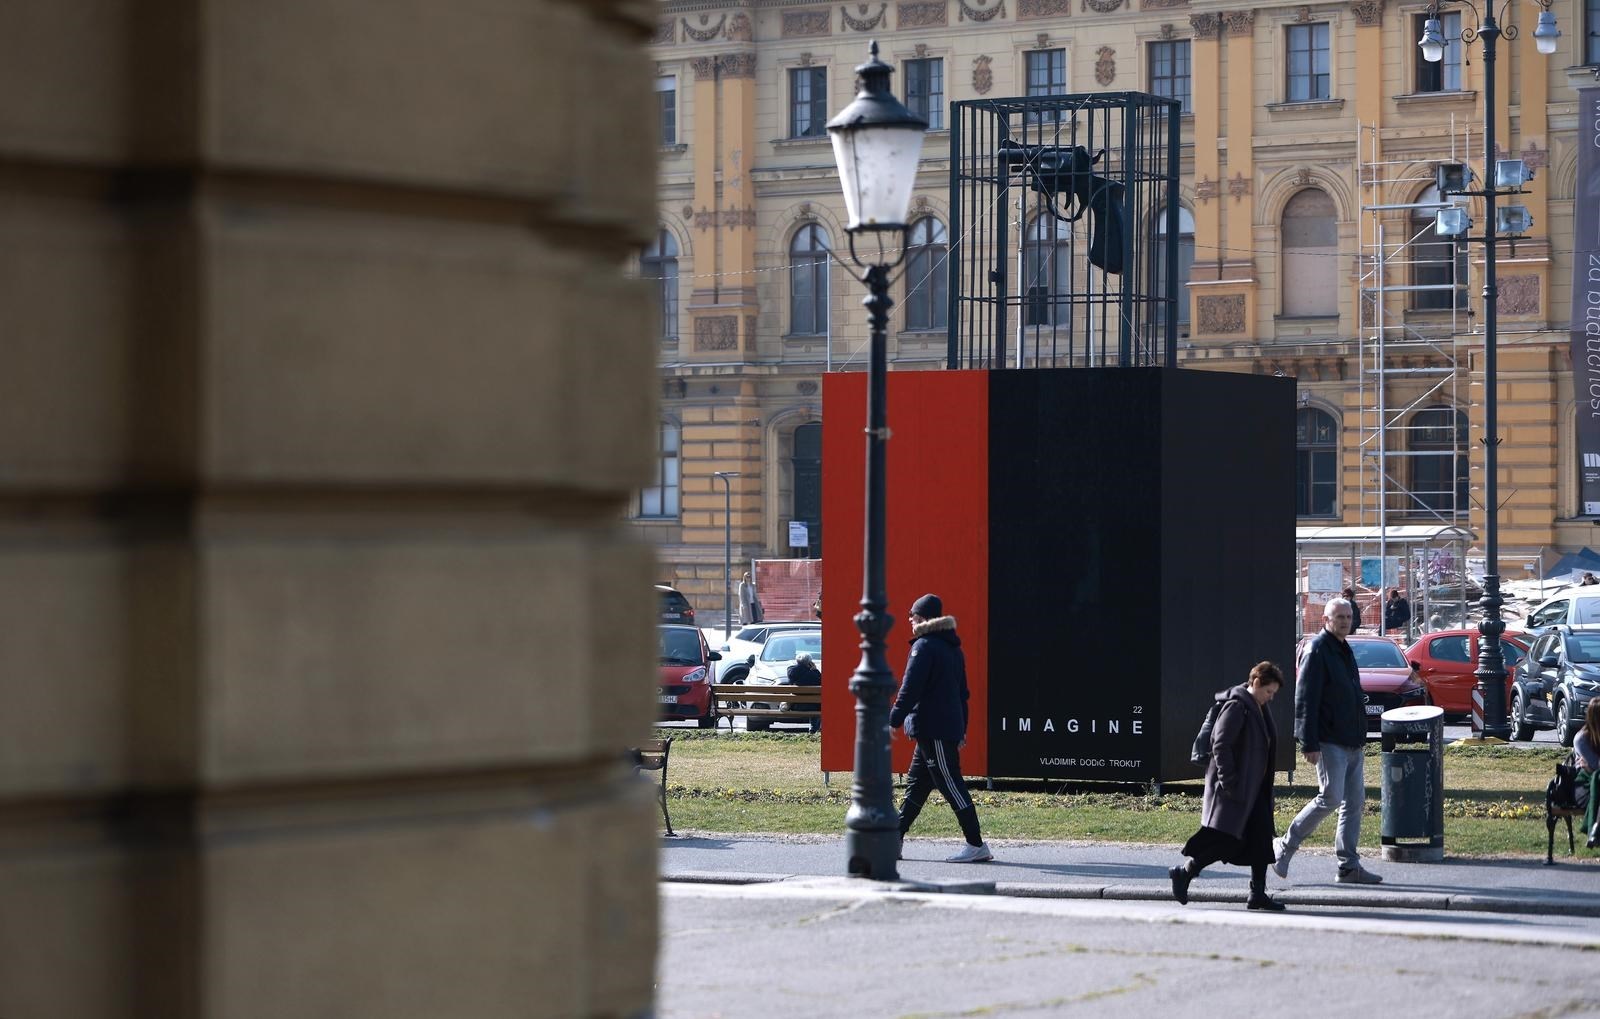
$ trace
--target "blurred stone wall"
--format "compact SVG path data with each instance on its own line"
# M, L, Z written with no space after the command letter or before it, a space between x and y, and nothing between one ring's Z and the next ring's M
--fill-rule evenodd
M17 0L0 6L0 1017L370 1017L627 1016L650 1009L655 951L655 803L619 760L654 719L652 557L619 524L631 490L650 478L657 384L645 293L619 270L654 227L653 2L617 0Z

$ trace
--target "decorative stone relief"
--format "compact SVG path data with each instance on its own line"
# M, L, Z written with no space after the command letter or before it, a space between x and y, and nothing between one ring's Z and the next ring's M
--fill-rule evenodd
M818 385L815 381L807 380L803 380L797 383L796 388L799 394L808 396L815 395L818 390Z
M859 17L852 16L846 7L840 7L843 23L850 29L859 32L866 32L877 28L884 20L887 9L887 2L882 2L876 14L869 17L870 4L864 3L858 4Z
M1095 65L1095 80L1102 87L1110 86L1115 79L1116 71L1114 58L1115 52L1112 48L1101 46L1097 52L1097 61Z
M897 5L897 24L899 28L911 28L947 25L947 4L942 0L917 0L917 2L902 2Z
M1191 15L1190 22L1197 39L1217 39L1219 34L1220 20L1218 14L1211 12Z
M1141 9L1162 9L1188 6L1189 0L1141 0Z
M731 41L753 42L753 28L749 16L743 12L735 12L729 20L724 36Z
M1207 202L1218 195L1218 181L1202 177L1196 181L1194 194L1196 199L1201 202Z
M1083 0L1083 9L1093 11L1097 13L1110 13L1120 8L1124 0Z
M1063 16L1070 14L1071 6L1071 0L1018 0L1018 8L1017 15L1018 19Z
M1549 164L1549 154L1548 149L1540 149L1536 141L1530 141L1527 148L1522 151L1520 156L1530 170L1546 168Z
M676 22L670 19L658 21L652 40L652 44L671 44L676 42Z
M1309 23L1312 19L1310 6L1303 5L1297 8L1296 15L1294 20L1298 23Z
M1351 7L1359 27L1376 27L1381 25L1384 4L1382 0L1353 0Z
M738 317L731 315L724 316L709 316L696 319L694 347L695 351L717 351L738 349Z
M916 58L921 59L926 57L929 49L925 43L917 43L914 50Z
M987 95L993 87L992 58L985 55L980 55L974 59L972 81L974 92L980 95Z
M1312 174L1309 168L1302 167L1297 170L1294 179L1294 183L1299 187L1309 186L1312 182Z
M731 206L721 212L719 219L720 225L730 230L735 230L742 227L749 228L756 226L756 211L751 207L739 208Z
M1536 274L1504 276L1497 281L1497 308L1500 313L1510 315L1529 315L1538 313L1540 309L1540 290L1541 278Z
M831 10L816 11L808 11L784 12L782 16L782 34L784 38L823 36L831 34Z
M1163 23L1160 27L1160 38L1163 40L1171 40L1175 38L1175 26L1171 23Z
M692 205L684 205L681 210L681 217L686 221L692 221L694 214L694 209Z
M1203 333L1220 334L1244 333L1245 329L1244 319L1246 303L1245 294L1204 296L1197 298L1196 305L1199 331Z
M1251 192L1251 181L1244 177L1241 172L1237 171L1228 182L1228 189L1230 196L1234 198L1236 202Z
M986 22L998 17L1004 17L1006 13L1004 0L999 0L992 6L985 8L978 5L991 0L978 0L978 4L969 4L968 0L957 0L960 9L959 20L970 20L976 22Z
M1036 36L1036 42L1035 49L1042 50L1049 48L1049 37L1048 33L1038 33Z
M693 57L690 62L697 80L710 80L716 77L716 58L711 56Z
M715 228L717 224L717 213L702 206L700 210L694 214L693 224L696 229L702 231Z
M1256 12L1252 10L1235 10L1223 12L1221 16L1228 35L1237 37L1252 35Z
M756 54L752 52L720 55L717 59L719 68L723 76L729 78L754 78L756 69Z
M813 60L813 55L810 51L806 51L799 54L797 60L798 66L805 67L812 66Z
M757 316L753 315L746 315L744 319L745 328L744 341L744 346L746 350L754 350L756 346L756 338Z
M690 25L688 18L683 18L682 23L687 37L697 42L710 42L723 33L727 20L727 15L725 12L713 27L708 27L710 19L710 14L703 14L699 15L700 29Z

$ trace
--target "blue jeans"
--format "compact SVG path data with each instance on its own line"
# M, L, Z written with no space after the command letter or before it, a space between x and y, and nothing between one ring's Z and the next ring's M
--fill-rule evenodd
M1321 747L1321 758L1316 766L1320 791L1292 821L1286 834L1286 851L1292 854L1329 814L1338 811L1335 848L1341 870L1359 866L1358 845L1365 797L1363 748L1342 746L1324 743Z

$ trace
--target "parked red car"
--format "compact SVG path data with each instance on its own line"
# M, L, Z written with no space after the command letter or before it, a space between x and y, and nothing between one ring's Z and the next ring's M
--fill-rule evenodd
M1472 691L1477 683L1476 670L1479 647L1479 632L1475 627L1432 632L1421 637L1406 650L1406 660L1417 664L1432 702L1451 716L1470 716ZM1525 657L1533 638L1523 632L1507 631L1501 637L1507 677L1507 706L1511 703L1512 672Z
M710 692L712 680L711 663L721 660L721 654L710 650L702 632L696 626L664 624L658 626L660 718L664 720L694 719L700 728L713 728L716 723Z
M1380 717L1383 712L1398 707L1428 704L1427 690L1394 641L1386 637L1356 633L1347 638L1356 661L1367 702L1365 706L1369 734L1380 731ZM1295 660L1297 673L1304 654L1315 634L1302 637L1296 648Z

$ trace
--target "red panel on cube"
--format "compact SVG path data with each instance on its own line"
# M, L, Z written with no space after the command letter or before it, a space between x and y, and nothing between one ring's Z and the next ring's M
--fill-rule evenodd
M961 757L966 774L987 775L988 545L988 372L978 371L889 372L887 418L891 436L887 444L886 579L889 611L895 622L887 637L887 656L897 682L903 673L910 641L909 607L916 598L931 591L941 596L947 613L958 618L971 692L967 747ZM862 655L854 616L859 610L864 573L866 372L830 373L824 377L823 452L823 532L825 536L823 603L824 686L821 767L828 772L854 770L855 702L847 684ZM901 774L909 767L911 743L898 731L893 744L894 770Z

